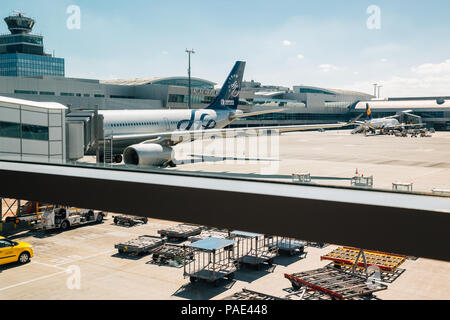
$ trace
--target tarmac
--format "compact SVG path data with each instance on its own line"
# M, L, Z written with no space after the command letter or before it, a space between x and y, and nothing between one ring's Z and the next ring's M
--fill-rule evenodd
M290 282L284 278L284 274L312 270L328 265L330 261L321 261L319 257L333 251L337 246L329 245L321 249L307 246L305 258L285 256L275 258L273 266L263 266L260 270L250 267L245 267L238 270L234 280L222 280L218 287L206 282L191 284L188 278L183 278L183 268L179 266L154 264L151 255L136 257L119 255L114 244L145 235L157 236L157 230L177 223L150 219L148 224L129 227L114 225L111 213L102 224L88 225L73 228L65 232L30 232L12 237L15 241L25 241L33 244L35 255L29 264L0 266L0 300L33 299L57 300L64 299L118 299L122 300L133 299L222 299L240 291L244 288L282 298L292 292ZM450 299L450 263L420 258L416 260L408 260L399 267L404 271L395 281L387 284L388 289L375 294L376 299Z
M161 265L153 263L151 256L131 257L119 255L114 247L116 243L132 239L142 235L157 235L157 229L178 223L151 219L147 224L127 228L113 224L111 215L101 224L81 226L65 232L29 232L16 235L12 239L31 243L36 251L30 264L0 266L0 299L8 300L27 299L158 299L223 299L244 288L283 298L292 291L290 283L283 274L312 270L325 266L330 261L321 261L320 257L338 247L330 244L324 248L306 247L306 258L280 256L275 259L273 266L264 267L260 270L249 268L239 269L233 281L224 280L218 287L205 283L191 284L179 266ZM374 177L374 187L391 190L393 181L412 182L414 191L429 192L434 188L450 189L450 132L438 132L430 138L403 138L391 136L377 136L351 135L347 129L338 131L289 133L281 135L278 141L278 152L256 155L245 151L236 152L239 148L222 151L212 146L210 141L188 143L175 148L179 165L171 170L208 172L240 178L264 180L291 181L293 173L310 173L313 183L331 185L350 186L350 179L358 168L358 173ZM379 299L450 299L450 263L419 258L408 260L399 267L404 271L395 281L387 284L389 289L374 294ZM224 139L229 142L248 139L248 137ZM203 145L203 156L197 153L199 144ZM194 163L186 163L193 159Z
M273 144L269 138L257 156L248 156L252 153L248 146L252 140L244 137L223 139L215 142L210 140L181 144L175 147L177 163L182 163L172 170L205 172L237 178L279 181L292 181L292 174L307 173L311 175L312 183L322 185L351 186L350 180L357 174L367 176L373 176L373 189L392 190L392 183L412 183L413 191L431 193L432 189L450 190L450 132L437 132L430 137L411 138L391 136L365 136L361 134L352 135L350 130L333 130L335 131L284 133L276 140L278 152L271 152L268 146Z

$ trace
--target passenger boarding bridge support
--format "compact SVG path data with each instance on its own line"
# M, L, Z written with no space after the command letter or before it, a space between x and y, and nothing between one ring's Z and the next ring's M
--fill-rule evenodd
M151 171L82 167L54 164L44 164L7 161L0 161L0 181L9 181L0 185L0 193L3 197L26 199L49 203L80 207L166 220L198 224L222 229L239 230L265 234L282 236L309 241L334 244L420 257L450 261L450 234L448 230L450 223L450 197L349 188L330 187L274 182L263 182L251 180L222 178L202 173L171 172L155 169Z

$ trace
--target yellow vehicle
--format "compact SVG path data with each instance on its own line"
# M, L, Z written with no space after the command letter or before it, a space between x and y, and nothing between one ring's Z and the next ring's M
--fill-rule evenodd
M12 241L0 236L0 265L17 262L21 264L25 264L29 262L31 257L33 257L34 253L32 246L28 243L24 242L18 242Z

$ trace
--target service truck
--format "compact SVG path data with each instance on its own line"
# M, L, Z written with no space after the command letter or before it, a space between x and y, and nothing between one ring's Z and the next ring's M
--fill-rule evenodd
M101 223L107 214L101 211L95 210L63 207L59 207L49 211L44 212L41 219L38 229L47 230L60 229L64 231L70 227L92 223Z

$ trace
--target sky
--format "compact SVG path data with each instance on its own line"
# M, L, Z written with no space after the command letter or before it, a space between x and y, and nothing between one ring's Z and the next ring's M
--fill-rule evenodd
M66 76L97 79L140 78L187 75L187 48L196 50L192 60L192 76L211 80L221 85L236 60L246 60L245 80L255 80L263 84L288 86L306 85L373 93L373 83L381 84L381 97L450 95L450 23L448 18L450 0L415 1L411 0L321 0L314 1L290 0L229 0L225 1L181 0L94 0L15 0L2 3L0 14L7 16L18 10L35 19L36 23L33 33L44 35L45 51L66 59ZM0 24L0 34L9 33L5 24ZM75 16L70 6L77 6L81 15Z

